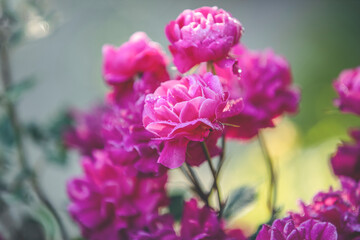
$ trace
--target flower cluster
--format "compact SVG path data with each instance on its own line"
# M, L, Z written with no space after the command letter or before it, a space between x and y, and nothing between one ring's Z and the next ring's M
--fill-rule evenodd
M273 119L283 114L296 112L299 100L299 93L293 86L289 65L286 60L270 51L258 52L249 50L239 42L244 30L241 23L229 13L216 7L203 7L195 10L186 10L166 26L165 33L170 42L169 49L173 57L173 61L179 72L173 77L167 71L168 59L158 43L151 41L144 32L134 33L127 42L118 47L106 44L103 48L103 78L110 88L105 100L105 107L75 118L76 125L66 133L65 140L68 146L78 148L83 156L82 162L84 175L70 180L67 187L70 200L69 213L81 228L84 237L91 240L107 239L112 240L178 240L242 240L246 238L240 229L228 229L222 215L224 204L221 199L217 180L224 156L225 137L241 139L254 137L262 128L274 126ZM195 198L185 202L179 232L175 228L171 214L164 214L169 203L166 193L167 170L182 167L183 172L194 185L194 190L204 203L202 208ZM199 166L207 160L213 175L213 187L208 191L203 190L192 168ZM209 196L216 191L218 196L218 212L209 203ZM215 170L211 158L219 155L220 163ZM191 74L184 74L196 65L200 65L199 71ZM220 149L218 142L221 137L223 144Z
M257 237L258 240L273 239L326 239L355 240L360 239L360 156L360 132L357 128L350 131L351 137L355 140L354 143L344 143L338 147L337 151L331 158L331 164L335 175L339 177L342 187L339 191L331 189L327 192L320 192L316 194L310 204L301 203L301 208L299 212L292 212L284 219L276 220L272 226L264 225ZM334 101L335 105L343 112L350 112L359 115L359 92L360 68L357 68L343 71L334 83L335 90L339 93L339 98Z
M264 225L257 236L256 240L270 240L274 239L279 240L325 240L338 240L337 235L336 228L330 223L317 221L312 219L310 219L296 226L294 222L291 218L281 219L275 220L272 226Z
M68 193L71 200L69 211L72 217L80 224L84 236L92 240L105 239L119 239L119 235L125 239L129 239L128 235L131 230L141 228L147 226L147 217L152 214L157 214L159 207L167 205L168 200L166 196L165 183L166 185L167 175L155 178L140 178L128 176L123 168L115 166L106 152L100 151L94 153L93 159L85 157L82 161L85 176L73 179L68 184Z
M260 51L252 51L241 45L237 45L232 49L230 54L237 60L233 68L228 68L214 67L222 81L225 89L229 91L231 100L237 104L237 99L242 98L244 107L240 113L232 112L226 115L223 121L235 126L236 127L228 126L226 130L226 135L231 138L249 139L255 136L260 129L274 126L273 120L277 117L285 113L296 113L299 102L299 91L291 85L292 81L292 77L289 64L283 57L276 55L272 50Z
M243 234L241 230L237 229L224 229L224 222L219 220L216 214L213 210L206 206L199 208L196 199L192 199L184 204L184 209L181 224L181 239L191 240L200 239L210 239L233 240L245 240L246 238Z

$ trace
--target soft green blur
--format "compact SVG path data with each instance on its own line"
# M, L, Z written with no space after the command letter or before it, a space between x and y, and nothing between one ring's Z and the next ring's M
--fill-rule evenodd
M186 8L192 9L205 5L216 5L230 12L243 23L245 30L242 42L252 49L262 49L270 47L288 59L292 67L295 84L302 89L302 99L299 114L294 117L279 119L277 128L266 131L266 140L277 169L279 180L278 204L282 207L284 213L290 209L297 210L297 200L301 198L308 202L317 191L328 189L330 185L339 186L329 168L329 157L335 150L341 139L347 139L347 129L360 123L358 118L348 115L341 114L331 105L335 95L331 83L342 70L360 65L360 1L262 1L258 0L248 1L201 1L187 0L183 1L157 0L132 1L118 0L49 0L49 4L57 14L59 21L58 26L49 26L40 21L38 28L35 22L29 22L28 33L33 37L45 37L36 41L30 40L13 52L13 69L16 81L33 73L40 81L40 85L26 96L26 100L21 103L20 110L24 119L44 121L65 105L87 108L96 101L103 99L106 89L101 77L101 46L106 43L118 45L126 41L134 31L145 31L155 41L159 42L166 48L167 42L164 32L164 26ZM228 142L226 163L221 176L222 195L226 195L233 189L243 184L251 184L259 189L259 202L234 219L232 224L242 226L249 231L255 230L257 224L267 221L269 214L265 204L266 200L268 176L257 140L249 143L243 142ZM65 184L66 179L80 173L76 156L66 174L61 170L51 167L45 174L43 184L46 190L52 192L51 198L55 201L58 207L64 210L66 205ZM176 180L180 177L174 173L170 186L185 187ZM46 37L41 29L45 27L50 34ZM199 171L204 174L209 174L205 168ZM68 227L72 225L68 218ZM75 236L78 230L73 230ZM209 181L210 177L203 178ZM50 190L59 189L55 192Z

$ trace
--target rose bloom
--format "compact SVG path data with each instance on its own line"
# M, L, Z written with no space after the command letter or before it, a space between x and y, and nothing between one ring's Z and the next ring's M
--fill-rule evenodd
M208 240L212 239L227 240L245 240L246 238L240 229L225 229L225 222L217 217L216 212L207 206L199 207L196 199L192 199L185 203L181 223L181 240Z
M176 234L173 227L174 223L174 221L171 215L170 214L166 214L164 215L153 215L149 216L149 218L147 222L148 223L144 228L136 230L130 233L131 240L180 240Z
M80 151L83 155L91 156L93 150L98 150L103 149L105 144L105 140L102 134L102 120L104 115L110 110L107 106L99 105L91 109L87 112L83 112L76 110L71 111L70 114L71 117L74 122L72 126L64 131L63 140L67 147L76 149Z
M360 116L360 67L358 67L353 69L349 69L342 71L337 79L335 80L333 85L339 96L340 97L333 102L340 110L344 112L353 113Z
M229 99L233 102L234 108L238 104L237 99L243 98L243 110L240 112L229 112L221 121L235 126L230 126L226 127L226 136L231 138L244 139L250 139L256 135L260 129L268 127L274 127L274 119L285 113L294 113L297 111L300 97L299 91L292 86L292 77L289 65L285 58L277 55L272 50L258 51L251 51L247 49L242 45L237 45L231 50L231 54L238 62L231 68L222 68L215 65L215 71L221 80L225 90L230 93Z
M216 7L203 7L193 10L184 10L175 21L172 21L166 26L165 31L167 37L171 44L169 48L174 58L174 64L182 74L187 71L197 64L210 61L218 62L225 61L232 46L238 43L242 34L243 29L239 21L231 16L231 14L223 10Z
M144 32L136 32L130 37L129 41L125 43L118 48L110 45L103 45L103 76L106 82L113 87L113 91L109 94L108 98L114 101L119 101L124 97L126 97L134 91L146 94L154 91L158 87L160 82L170 79L166 69L167 61L165 53L162 50L159 44L151 41Z
M187 159L195 165L198 165L205 160L205 156L202 152L200 144L203 140L204 142L216 144L208 148L216 153L217 149L216 145L217 139L221 134L223 128L218 118L222 113L226 104L227 95L223 90L218 78L210 73L203 75L191 75L183 77L181 80L172 80L162 83L160 87L152 94L147 95L146 97L143 115L143 123L146 129L156 135L158 140L164 142L164 147L161 152L158 162L169 168L175 168L181 166L183 162ZM193 151L187 148L198 148L193 152L197 155L201 154L202 157L199 156L195 158L189 154ZM211 140L214 136L216 140Z
M337 176L346 176L358 181L360 178L360 129L351 130L350 134L355 141L353 144L349 143L344 143L338 147L337 151L331 159L331 163L333 171Z
M309 204L301 203L301 213L289 213L297 226L309 219L315 219L324 222L329 222L335 226L337 231L339 240L360 239L360 221L359 217L360 211L360 184L349 178L341 178L342 189L334 192L331 188L329 192L321 192L314 196L312 203Z
M84 237L90 240L115 240L122 239L127 240L131 231L144 227L148 224L148 216L158 213L159 208L168 204L165 187L167 179L166 175L156 178L147 178L131 177L125 173L124 169L114 165L105 151L94 152L94 158L84 158L82 162L85 176L73 179L68 182L67 189L71 204L68 209L72 217L80 226Z
M302 223L298 226L296 226L291 218L286 218L284 219L279 219L275 220L272 226L264 225L257 236L256 240L338 240L337 235L336 228L330 223L326 222L322 222L312 219L310 219Z
M114 164L127 169L126 172L130 175L134 176L139 175L160 175L166 172L166 168L161 164L157 162L162 145L161 142L153 140L156 136L145 129L142 123L142 115L144 104L144 96L135 101L129 101L126 106L123 107L113 106L111 110L104 116L103 131L103 135L106 141L106 149Z

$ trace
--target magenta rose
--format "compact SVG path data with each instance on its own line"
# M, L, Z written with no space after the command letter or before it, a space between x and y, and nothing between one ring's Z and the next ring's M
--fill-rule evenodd
M139 175L160 175L166 172L166 168L161 164L157 162L162 145L161 142L153 140L156 136L145 129L142 123L142 115L144 104L144 96L135 102L131 101L128 102L126 107L121 108L117 106L113 106L111 111L105 115L103 126L103 134L106 141L106 149L112 159L114 164L127 168L127 173L134 176Z
M71 111L70 115L73 121L73 126L65 130L63 137L64 142L67 147L72 148L79 150L82 154L87 156L91 156L93 150L99 150L104 148L105 144L105 140L102 134L102 123L104 115L109 112L109 108L105 106L101 105L102 106L97 106L91 109L87 112L83 112L76 110Z
M207 72L204 76L198 75L192 75L184 77L180 80L171 80L164 83L153 93L146 96L143 115L143 123L146 129L155 134L158 140L164 142L164 147L161 152L158 162L169 168L178 168L186 159L188 153L192 150L187 148L193 146L192 142L198 142L207 141L215 143L215 146L209 147L209 149L216 148L216 141L210 139L216 136L220 136L219 132L223 130L222 124L217 120L223 111L226 104L227 94L223 91L219 78ZM203 153L201 158L195 159L194 165L198 165L206 159ZM201 149L197 150L201 152Z
M342 189L334 192L331 188L329 192L321 192L314 196L312 203L309 204L301 203L301 213L289 213L297 226L310 219L315 219L324 222L328 222L334 225L337 231L339 240L356 239L360 239L360 220L359 216L360 212L360 184L349 178L341 178Z
M166 175L156 178L147 178L131 177L125 173L123 168L113 165L105 151L95 152L93 158L84 158L82 162L85 176L73 179L68 182L67 189L71 203L68 209L72 217L80 226L84 237L90 240L106 240L130 239L128 235L132 229L138 229L147 225L147 220L148 216L158 213L159 208L168 204L165 186L167 179Z
M146 94L154 91L158 87L160 82L170 79L166 69L167 61L165 53L162 50L159 44L151 41L144 32L136 32L130 37L129 41L117 48L110 45L103 46L103 76L106 82L113 87L113 90L108 97L111 100L118 101L125 97L127 97L134 91Z
M207 206L199 207L196 199L192 199L185 203L181 223L181 240L206 240L210 239L229 240L245 240L246 238L240 229L225 229L225 223L222 219L218 219L216 212Z
M340 97L333 102L341 111L346 112L353 113L360 116L360 67L352 69L348 69L341 72L338 78L334 81L333 85L339 96Z
M231 47L238 43L242 34L243 29L239 21L231 16L231 14L223 10L216 7L204 7L193 10L186 10L181 13L175 21L171 21L166 27L165 32L167 37L171 44L169 48L174 58L174 64L182 74L187 71L197 64L203 62L214 61L214 62L223 60L227 57Z
M344 143L338 147L337 151L331 159L331 163L333 171L337 176L346 176L358 181L360 178L360 129L351 130L350 134L356 142L352 143Z
M148 218L147 225L141 229L135 230L129 234L131 240L180 240L178 236L176 234L173 227L174 223L174 221L171 215L170 214L167 214L163 215L150 215Z
M256 240L338 240L336 229L331 223L326 222L322 222L312 219L310 219L302 223L297 227L294 222L291 218L281 219L275 220L272 226L264 225L257 236Z
M223 84L224 89L230 93L229 99L233 102L234 107L244 104L242 112L236 111L230 112L223 117L222 121L236 126L234 127L226 127L226 136L232 138L249 139L257 135L259 129L274 126L273 120L285 113L293 113L297 112L300 96L298 89L294 88L292 84L292 77L289 65L285 58L277 55L272 50L260 51L251 51L247 49L242 45L237 45L231 50L231 54L238 62L231 68L223 68L215 66L216 72ZM238 98L242 98L244 102L238 102Z

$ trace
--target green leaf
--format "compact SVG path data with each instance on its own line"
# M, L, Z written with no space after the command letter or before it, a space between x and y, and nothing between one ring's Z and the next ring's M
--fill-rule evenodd
M20 229L18 229L12 239L32 240L43 240L47 239L45 237L44 230L41 224L36 220L30 216L26 216L22 221L22 225L21 223Z
M29 188L30 187L25 184L19 184L16 188L12 193L15 197L16 198L26 204L30 202L33 198L33 197Z
M36 143L40 143L45 140L46 140L46 133L44 131L38 124L34 123L29 123L25 128L26 131L29 137Z
M0 142L3 143L4 146L9 147L13 146L15 142L15 137L9 117L6 115L0 119Z
M36 210L38 211L35 211L35 218L40 222L43 227L45 231L46 235L50 239L54 239L56 231L56 223L51 215L48 210L43 207L40 208Z
M65 129L72 125L73 121L72 117L70 115L68 110L64 110L57 115L55 119L51 122L48 128L49 135L55 138L60 139L62 138L62 135Z
M173 193L170 197L170 203L169 208L170 214L174 217L175 221L179 221L181 219L183 210L184 200L184 192L178 192L180 191Z
M256 198L256 192L254 188L253 187L245 186L241 186L231 193L225 207L223 214L224 218L228 219L232 217L232 216L245 208L253 202Z
M6 93L6 97L9 101L14 102L18 101L22 94L27 91L34 87L36 82L34 77L32 76L30 77L29 77L19 83L12 86L8 89Z

